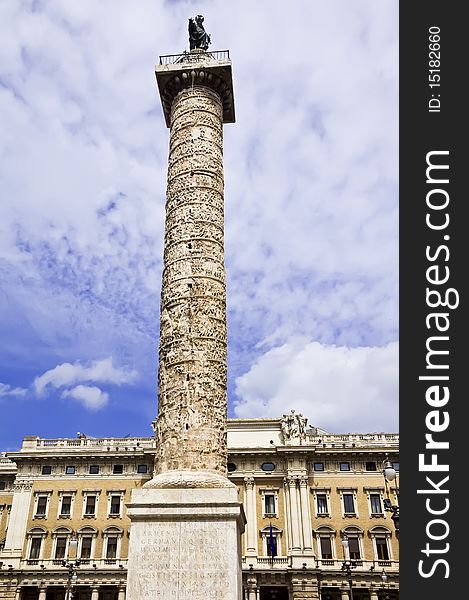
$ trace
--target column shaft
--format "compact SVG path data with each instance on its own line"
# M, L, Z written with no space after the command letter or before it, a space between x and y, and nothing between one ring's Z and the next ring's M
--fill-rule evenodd
M289 490L291 510L292 536L292 550L301 550L300 525L300 517L299 512L297 491L296 482L295 478L289 478Z
M246 540L246 554L257 555L257 520L256 507L255 486L255 482L253 478L246 478L245 482L246 498L245 506L246 506L247 531Z
M301 516L303 536L303 546L305 551L312 551L312 528L311 515L308 491L308 482L306 477L300 479L300 489L301 511Z
M166 209L163 280L161 297L158 398L156 473L175 470L211 471L226 476L226 297L224 259L223 155L222 146L223 109L219 95L204 85L181 90L172 103Z

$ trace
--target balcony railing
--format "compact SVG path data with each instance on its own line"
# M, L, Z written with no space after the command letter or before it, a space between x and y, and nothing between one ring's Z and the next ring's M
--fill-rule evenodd
M201 59L209 58L218 61L229 61L229 50L223 50L221 51L191 52L185 52L181 54L169 55L161 55L159 58L159 65L168 65L186 62L190 63L193 62L200 62Z
M121 570L127 568L127 559L101 559L103 558L97 559L89 558L91 559L80 559L80 571L91 570L100 570L104 569ZM66 570L63 566L63 560L55 559L28 559L20 561L20 569L34 569L35 571L46 570L64 571Z

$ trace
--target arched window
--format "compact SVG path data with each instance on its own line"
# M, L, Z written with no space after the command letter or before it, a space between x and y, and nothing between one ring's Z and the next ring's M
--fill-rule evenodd
M369 530L369 535L373 542L374 558L378 562L379 567L381 563L387 563L393 560L391 541L391 532L387 527L381 526L376 526ZM386 564L382 566L387 566Z
M46 528L38 527L33 527L28 531L27 536L27 554L26 552L28 562L34 564L38 563L43 557L44 541L47 534Z
M116 562L120 557L121 540L123 534L123 530L117 527L110 526L106 528L103 532L104 543L103 544L103 557L105 561L112 564Z
M96 540L98 532L94 527L88 526L84 526L77 531L78 541L77 553L77 557L84 563L94 558L95 552L95 548Z
M56 527L52 532L53 543L52 552L52 559L60 561L64 559L68 556L69 543L72 532L71 528L65 527Z
M317 545L317 555L321 561L332 561L336 558L335 541L336 533L334 529L325 525L319 527L315 530L313 532Z
M349 558L352 560L360 560L364 558L363 547L363 541L364 533L362 529L357 526L348 526L341 531L342 537L347 535L348 544L348 548Z
M263 554L265 556L272 556L272 549L270 541L270 525L269 525L260 530L261 538L262 538ZM275 548L274 553L275 556L282 556L282 545L281 541L282 535L282 529L272 524L272 536L274 543Z

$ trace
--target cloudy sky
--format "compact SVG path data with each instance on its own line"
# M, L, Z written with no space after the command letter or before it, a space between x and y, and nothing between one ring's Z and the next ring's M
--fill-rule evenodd
M188 49L187 18L202 13L215 50L229 49L233 65L236 123L225 125L225 241L228 301L229 417L277 417L293 408L304 413L310 423L332 432L398 431L398 0L300 0L287 4L278 0L199 1L119 0L19 0L0 3L0 365L0 450L18 449L23 436L74 437L79 430L91 436L152 435L150 423L156 414L157 359L168 136L155 83L154 68L160 54L176 54Z

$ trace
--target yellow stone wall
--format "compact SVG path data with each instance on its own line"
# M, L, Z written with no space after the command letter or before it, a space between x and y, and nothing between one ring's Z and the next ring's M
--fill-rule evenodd
M10 492L0 492L0 542L6 537L6 533L8 521L8 513L11 508L12 503L13 499L13 494Z
M58 527L66 527L71 529L75 532L86 525L94 528L99 532L96 539L93 559L103 558L103 531L108 527L113 526L123 530L121 542L120 558L127 558L128 548L128 534L130 526L130 521L126 514L125 503L130 502L131 490L140 487L150 478L116 478L111 476L99 478L74 478L46 479L36 480L33 485L26 532L35 527L44 527L48 532L44 543L43 554L43 559L53 559L53 539L51 532ZM83 500L85 491L99 491L96 513L96 517L83 517ZM108 492L124 491L123 501L124 505L121 511L121 517L108 515ZM33 513L35 504L35 494L50 492L49 506L46 517L35 517ZM60 493L68 493L74 494L71 514L69 518L58 516L60 501ZM27 559L27 538L23 548L23 557Z

